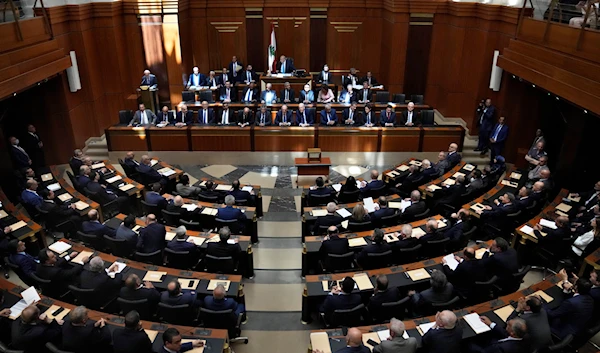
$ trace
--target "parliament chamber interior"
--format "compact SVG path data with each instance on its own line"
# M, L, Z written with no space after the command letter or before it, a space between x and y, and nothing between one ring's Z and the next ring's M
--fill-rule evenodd
M33 1L1 0L0 35L0 275L0 353L259 353L459 353L600 352L600 163L596 163L600 125L600 26L599 0L394 0L305 2L172 0L57 0Z

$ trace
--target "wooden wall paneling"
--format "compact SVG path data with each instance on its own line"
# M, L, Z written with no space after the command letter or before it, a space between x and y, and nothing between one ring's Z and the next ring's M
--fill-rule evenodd
M234 55L243 63L246 64L246 40L245 9L237 7L235 8L211 8L207 9L207 23L209 58L209 70L219 70L228 65Z
M140 14L139 21L141 27L144 51L146 67L156 76L159 88L158 93L160 103L170 99L168 87L169 83L168 71L165 58L163 28L163 17L159 14Z
M147 67L144 51L144 47L142 33L142 29L136 14L125 13L123 17L124 23L123 32L127 50L127 59L129 64L128 79L128 86L131 90L132 94L135 90L140 84L143 72ZM133 109L137 107L131 107L127 109Z
M165 59L167 68L169 97L169 100L172 108L182 100L181 96L181 92L183 88L183 83L182 79L183 75L182 58L180 38L178 14L165 14L163 17L163 31Z
M146 135L149 140L149 144L153 151L189 151L188 132L188 128L168 127L160 128L154 127L152 128L146 129Z
M422 151L427 152L446 151L451 143L456 143L460 146L464 132L464 130L458 127L423 127Z
M187 76L191 73L194 66L198 66L200 71L206 73L212 68L209 61L209 38L208 31L211 26L208 22L206 3L203 1L190 1L189 17L185 19L180 19L188 22L190 38L192 39L188 42L182 42L183 52L190 51L192 52L192 63L189 67L185 67L185 72ZM219 47L211 47L211 51L218 51ZM217 65L218 70L223 66Z
M190 128L191 130L191 141L192 151L251 151L251 128L240 129L238 128L214 127L203 127L195 126Z
M410 39L407 43L406 54L406 59L403 91L408 96L412 94L424 94L426 89L427 75L427 66L421 64L429 62L429 58L433 28L433 14L411 14L409 26L409 33L408 35Z
M287 151L306 152L307 148L311 148L315 146L315 128L310 128L290 127L286 128L272 127L267 127L263 128L258 128L254 129L255 143L255 151Z
M34 43L45 41L50 39L50 34L46 32L46 29L43 17L35 17L23 20L19 20L20 30L21 28L22 41L18 38L16 22L8 22L0 24L0 52L4 52L16 49L21 47L28 46Z
M193 50L192 33L193 27L191 19L191 10L188 1L180 1L178 9L178 20L181 51L182 62L181 63L183 74L187 75L192 72L190 68L194 68Z
M246 32L246 44L247 52L245 65L252 65L253 69L258 72L266 72L266 62L267 58L265 53L266 45L264 41L263 16L262 8L246 8L246 18L245 22Z
M309 71L314 72L318 72L322 70L324 64L327 63L327 50L326 52L327 44L327 8L310 8L310 66Z
M310 9L307 7L289 7L277 8L267 7L263 9L263 29L264 51L270 42L271 28L271 24L275 22L275 30L277 46L276 56L278 61L281 54L294 59L294 67L308 70L310 66Z
M404 86L404 78L406 63L406 48L408 44L409 16L406 12L394 13L383 10L381 24L382 37L381 42L380 74L376 78L385 85L386 89L392 93L405 93Z

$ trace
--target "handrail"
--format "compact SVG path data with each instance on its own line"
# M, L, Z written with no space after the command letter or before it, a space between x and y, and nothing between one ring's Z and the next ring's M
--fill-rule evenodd
M20 21L25 18L22 18L20 13L23 9L18 0L16 5L14 0L3 0L4 4L2 11L2 22L9 22L6 17L8 8L9 6L13 14L13 18L16 28L17 35L19 42L24 40ZM40 4L41 15L44 19L45 29L46 33L49 34L51 39L53 38L53 34L46 9L44 5L43 0L39 0ZM35 10L38 0L35 0L35 2L31 8L32 13L34 18L38 16Z

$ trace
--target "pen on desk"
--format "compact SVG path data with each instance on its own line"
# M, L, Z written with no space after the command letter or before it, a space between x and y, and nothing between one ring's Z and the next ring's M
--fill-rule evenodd
M404 276L405 275L407 279L410 279L410 277L407 272L404 272Z
M337 342L340 342L340 339L338 339L331 337L331 339Z

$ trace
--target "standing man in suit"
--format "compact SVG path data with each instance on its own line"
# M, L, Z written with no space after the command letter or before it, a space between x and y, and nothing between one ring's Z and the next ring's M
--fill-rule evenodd
M219 284L214 290L212 296L206 296L204 299L204 303L203 307L207 309L217 311L228 310L232 310L236 317L245 313L245 304L237 303L234 299L226 298L226 290L223 285Z
M273 90L272 89L272 84L267 82L266 86L266 90L262 92L261 93L261 103L263 104L267 104L276 103L277 101L277 93Z
M258 90L255 85L255 82L251 82L244 90L242 96L242 102L245 103L254 103L258 100L259 96Z
M236 120L235 115L233 112L233 110L229 109L229 104L227 103L223 103L222 108L219 114L219 116L217 120L217 125L227 126L234 125L236 124Z
M332 79L332 75L329 71L329 68L327 64L325 64L322 71L320 71L317 81L320 84L328 84Z
M243 82L248 85L251 82L256 82L256 74L254 70L253 69L252 65L248 64L246 70L242 76L243 78Z
M284 126L290 126L293 122L292 112L288 110L288 106L286 104L282 104L281 108L276 114L275 121L275 125Z
M220 77L216 75L215 71L210 70L212 71L209 72L209 76L206 78L205 85L212 89L216 88L220 88L222 85L222 83L220 81Z
M413 336L406 339L403 336L405 332L405 326L403 322L393 317L390 321L390 336L387 341L383 341L378 345L373 348L373 353L416 353L417 349L417 340Z
M170 109L166 105L162 107L162 109L156 114L157 118L157 121L156 119L157 124L165 124L165 125L175 121L175 117L174 117L172 112L168 110Z
M237 123L238 126L243 127L254 125L254 120L253 113L250 109L249 107L244 107L244 109L238 112Z
M520 297L516 308L509 316L506 321L509 321L518 317L526 322L531 351L535 351L553 344L551 332L547 315L540 297L536 295L532 295L528 297Z
M139 110L135 112L134 116L130 122L128 126L141 125L155 125L157 117L151 110L146 109L144 104L142 102L139 106Z
M165 226L157 222L155 214L148 214L146 217L146 224L144 228L140 229L139 234L137 245L137 251L144 253L151 253L160 250L164 249L165 246L164 241L166 233L166 229Z
M349 83L341 93L340 92L339 101L340 103L351 104L351 102L357 101L357 92L353 90L353 86Z
M221 87L220 92L220 100L224 103L230 103L237 100L235 90L233 86L232 88L231 82L227 81L228 82L225 82L223 87Z
M296 70L291 60L292 59L287 59L285 55L281 55L280 58L279 62L277 64L277 68L276 66L277 73L281 73L285 74L288 73L292 73Z
M357 102L353 102L350 107L345 109L343 112L343 120L345 125L354 126L358 126L363 125L362 117L360 113L356 110L357 106Z
M314 125L314 119L315 121L314 113L314 109L306 110L305 105L304 103L299 103L298 108L298 109L295 113L295 124L302 127L305 127Z
M478 118L477 123L478 128L479 126L479 138L478 145L474 151L486 152L488 147L489 139L491 131L492 131L494 114L495 114L495 109L490 98L487 98L484 102L480 102L478 108L477 106L476 114Z
M469 352L474 353L502 353L506 352L517 353L526 353L531 352L528 341L524 340L524 338L528 332L528 327L525 321L519 318L515 318L507 321L506 330L493 322L486 316L479 316L482 322L491 328L492 339L484 349L476 344L471 344Z
M435 325L425 333L422 338L422 349L424 353L434 353L438 352L451 353L461 353L461 344L463 331L461 326L457 324L458 319L452 311L444 310L445 311L438 312L435 317Z
M362 118L362 120L364 123L363 127L370 127L379 126L379 120L378 118L372 110L373 107L371 103L369 103L365 105L364 110L364 114Z
M413 102L409 102L407 106L407 110L402 112L400 123L400 125L407 126L416 126L420 124L420 122L419 118L414 110L414 104Z
M114 353L148 353L152 352L152 343L141 325L140 316L138 312L133 310L125 314L124 321L125 326L122 328L116 328L113 332L113 349Z
M318 234L322 234L320 229L321 227L336 226L340 225L343 220L336 212L338 208L334 202L329 202L326 207L327 211L327 215L318 217L315 222L313 228L313 234L317 235ZM337 227L336 230L337 232Z
M385 110L385 111L380 113L380 119L382 126L389 127L394 127L396 122L396 113L392 111L392 106L388 105Z
M182 127L184 126L191 125L193 122L193 112L188 110L188 109L187 105L183 104L181 106L181 110L176 113L175 119L170 119L171 123L172 124L178 127Z
M272 117L271 112L267 107L266 105L261 105L260 109L257 113L257 115L255 121L256 126L270 126L272 122Z
M491 160L493 160L496 156L501 155L508 133L508 127L505 123L505 117L500 117L497 124L494 127L490 136L490 140ZM481 155L486 154L482 151Z
M358 102L362 104L366 104L370 102L371 102L372 93L368 83L367 81L363 81L363 89L360 90L358 96Z
M32 166L34 169L45 166L45 156L43 148L43 143L37 133L35 126L30 123L27 127L27 133L23 137L23 146L27 153L31 158L32 162Z
M323 126L336 126L337 124L337 117L335 109L332 109L331 104L329 104L329 103L325 105L325 109L320 111L320 125Z
M164 345L161 349L159 353L182 353L199 347L203 347L204 343L200 340L194 340L191 342L182 343L182 337L178 330L174 328L169 328L163 333L162 337Z
M371 71L366 72L366 76L362 78L362 83L367 82L369 88L371 88L374 86L378 86L379 84L375 77L373 77Z
M199 68L194 66L193 71L193 72L189 77L186 87L188 89L194 90L198 90L198 89L206 84L206 76L203 74L199 72Z
M311 89L309 84L304 85L304 89L300 91L299 97L299 101L305 104L312 104L315 100L314 92Z
M203 108L198 111L198 123L201 125L211 125L215 123L215 116L213 108L209 108L209 103L206 101L201 102L202 107Z
M31 166L32 165L32 161L28 153L19 145L20 141L16 137L12 136L9 140L11 146L10 151L13 162L15 169L19 169Z
M146 69L143 74L143 76L141 80L140 86L149 86L150 89L156 89L158 84L156 76Z
M280 91L280 98L281 102L286 103L290 103L294 102L295 96L295 92L291 87L290 83L285 81L284 85L284 89Z
M464 249L462 257L456 256L455 254L455 260L459 263L455 269L453 270L449 267L445 259L442 260L443 265L443 270L449 280L453 285L457 292L464 296L467 300L471 300L476 292L473 283L477 281L486 281L486 273L485 269L482 265L481 260L476 258L474 247L468 247Z
M231 62L229 63L228 67L229 71L233 77L233 82L242 82L244 78L242 75L243 65L240 61L239 63L237 56L234 55Z

